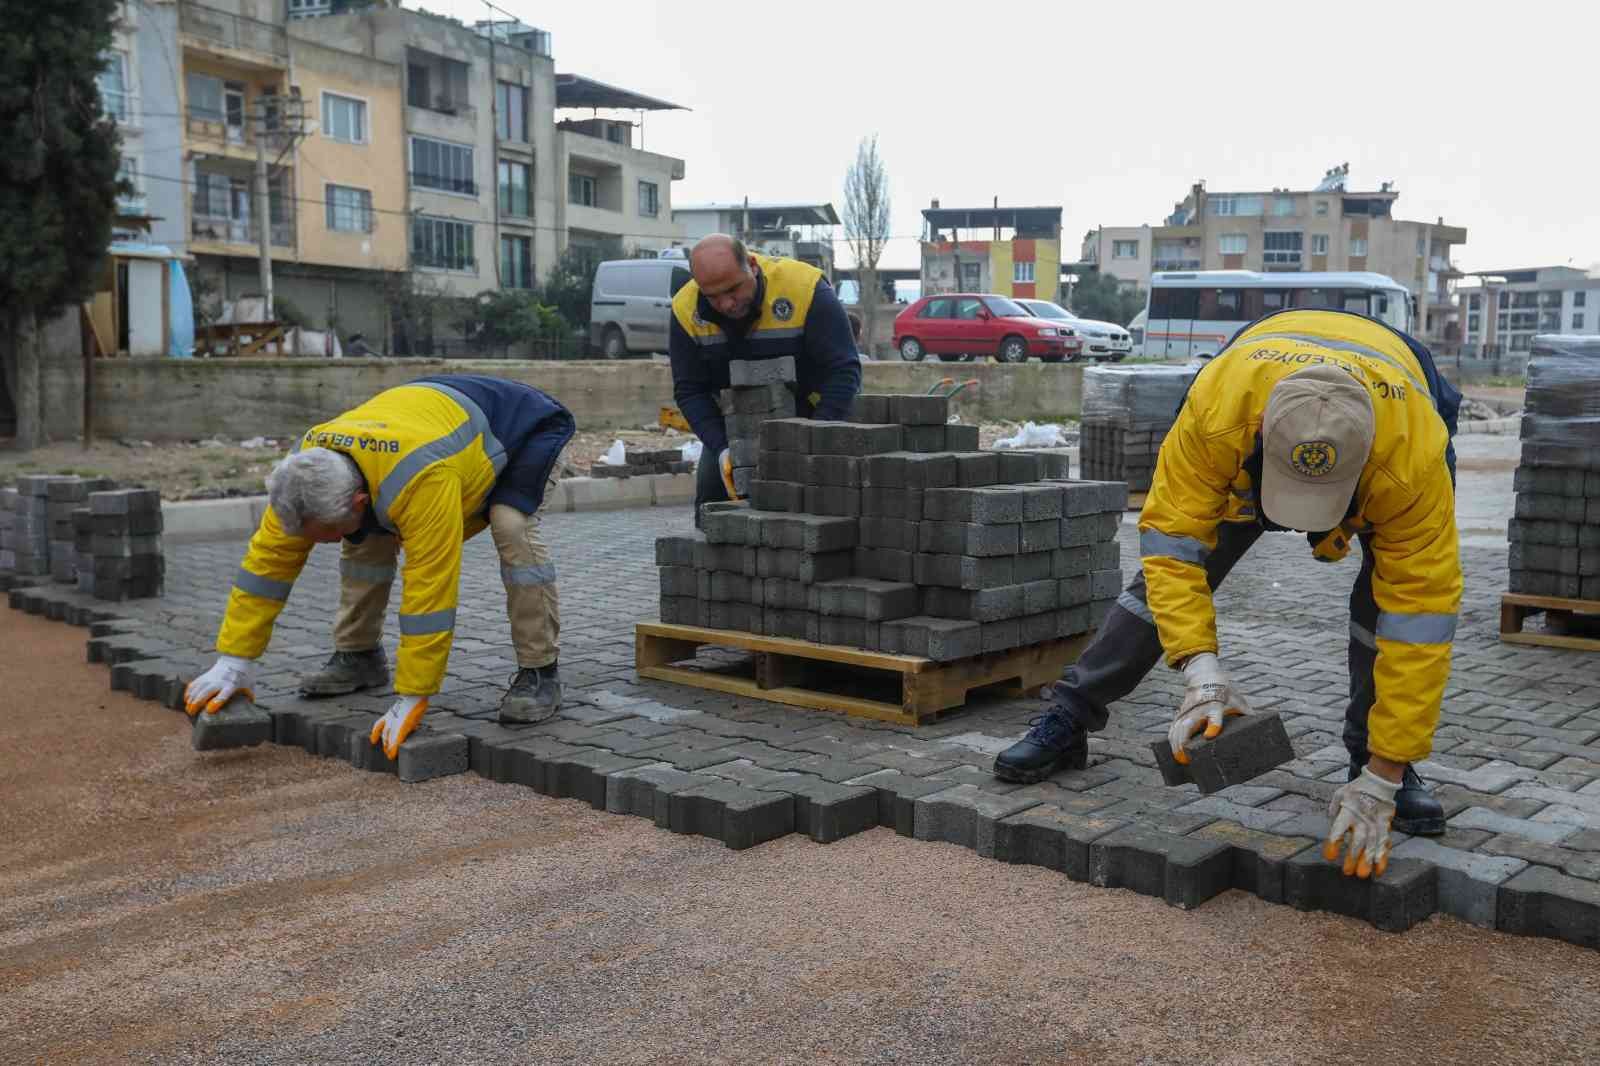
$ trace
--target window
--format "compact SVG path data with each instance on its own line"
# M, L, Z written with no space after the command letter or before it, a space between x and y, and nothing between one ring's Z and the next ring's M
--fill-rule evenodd
M1498 313L1496 317L1496 330L1500 333L1506 333L1509 327L1509 319L1507 313Z
M1368 240L1365 238L1359 238L1351 237L1349 244L1348 253L1350 257L1365 257L1368 253Z
M412 137L412 165L411 180L413 185L476 197L477 189L475 182L473 148L419 137Z
M106 63L97 79L104 113L119 121L127 121L131 108L131 98L128 81L127 53L117 50L108 54Z
M1513 334L1511 338L1510 347L1510 351L1526 351L1531 348L1532 334L1522 333L1524 334Z
M412 221L411 245L413 264L420 267L469 272L476 272L476 261L474 255L474 227L469 223L425 216L415 216Z
M1475 293L1468 296L1468 306L1470 311L1479 311L1481 304L1481 295Z
M524 290L533 288L531 239L526 237L506 236L501 238L501 284L503 288Z
M1293 196L1276 196L1273 203L1273 215L1278 217L1291 216L1295 214L1295 202Z
M367 106L365 101L328 92L323 92L322 133L330 139L350 143L367 143Z
M641 216L654 217L658 216L660 210L659 197L659 187L657 183L646 181L638 181L638 211Z
M1549 291L1539 293L1539 307L1560 307L1562 300L1562 294L1558 291Z
M329 231L370 233L373 229L373 218L371 194L368 190L332 184L326 184L325 191L326 226Z
M1015 261L1013 265L1013 283L1032 283L1035 279L1035 263L1031 261Z
M186 88L188 115L192 121L209 122L221 124L223 120L223 91L221 79L193 73L186 76Z
M1571 319L1571 329L1576 330L1581 330L1584 328L1585 316L1582 312L1572 314Z
M526 143L529 139L527 118L528 110L528 91L526 87L503 82L496 82L496 119L497 135L500 139Z
M1579 290L1573 293L1573 304L1574 308L1586 306L1586 291Z
M1297 267L1302 263L1303 233L1296 231L1268 231L1263 234L1263 265L1293 266Z
M959 299L956 303L953 317L960 320L976 320L979 316L979 311L982 307L982 301L976 298L970 297Z
M1113 259L1137 259L1139 254L1139 242L1135 240L1113 240Z
M1467 325L1467 330L1469 334L1475 334L1479 332L1481 324L1481 315L1474 313L1469 313Z
M407 48L407 101L410 106L432 110L447 114L456 114L470 106L468 88L468 65L462 62L419 50Z
M1159 319L1170 320L1191 320L1196 317L1199 299L1199 289L1154 288L1151 293L1149 318L1152 322Z
M981 287L982 264L978 262L963 262L960 267L960 275L962 287L973 291Z
M1235 289L1206 289L1197 291L1199 296L1197 318L1206 321L1243 321L1246 317L1243 310L1244 298L1243 290Z
M532 217L531 194L531 165L518 162L500 161L498 165L499 201L501 214L516 217Z
M1319 200L1315 202L1314 211L1315 215L1319 217L1326 217L1329 212L1329 203L1325 200Z
M1219 254L1228 255L1241 255L1246 253L1248 244L1246 234L1221 234L1219 238Z
M920 319L935 318L940 319L951 318L954 301L948 298L936 298L930 300L916 316Z
M596 206L596 182L593 176L575 173L571 173L569 177L569 202L573 204L592 207Z
M1311 254L1316 255L1328 255L1329 237L1325 234L1316 234L1311 236Z
M1419 233L1416 243L1416 254L1420 257L1425 256L1427 251L1426 240L1424 236Z
M1210 199L1211 214L1221 216L1260 216L1263 212L1263 198L1259 196L1219 196Z
M136 158L131 156L122 156L117 176L119 181L126 182L129 188L118 195L118 205L126 209L143 211L143 187L140 180L138 162Z
M1261 309L1262 313L1268 313L1288 308L1291 304L1289 290L1261 290L1261 296L1262 304Z
M1498 293L1497 306L1500 308L1508 308L1510 305L1510 292L1503 290Z
M1560 328L1560 316L1558 311L1546 311L1540 313L1537 328L1541 331L1558 331Z

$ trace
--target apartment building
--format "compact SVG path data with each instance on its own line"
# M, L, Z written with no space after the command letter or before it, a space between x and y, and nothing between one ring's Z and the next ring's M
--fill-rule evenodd
M1150 225L1132 227L1098 227L1086 232L1080 251L1080 263L1115 278L1124 287L1146 287L1151 272L1154 237Z
M839 216L831 203L756 202L746 200L685 205L674 210L674 219L683 229L686 241L692 243L712 233L724 233L740 237L751 250L764 254L797 259L819 268L832 283L835 278L835 228L840 225Z
M1475 272L1462 281L1457 291L1458 306L1463 324L1462 355L1468 358L1496 358L1530 351L1535 334L1565 333L1594 335L1600 332L1600 274L1565 266Z
M1260 271L1370 271L1387 275L1409 289L1416 303L1418 333L1432 344L1459 342L1461 330L1452 287L1462 274L1451 261L1452 250L1468 239L1465 227L1395 218L1394 208L1400 193L1387 181L1374 191L1348 188L1348 164L1331 169L1313 190L1211 191L1198 181L1158 227L1109 227L1091 232L1084 242L1083 258L1123 279L1131 278L1146 261L1149 271L1241 269Z
M1009 296L1056 299L1061 284L1061 207L1002 208L998 206L943 209L936 199L923 213L924 231L921 246L921 292L923 296L945 292L986 292Z
M98 80L104 109L118 126L122 139L121 177L133 187L119 199L119 211L132 225L117 228L117 238L146 240L168 245L181 254L187 238L183 156L178 82L171 65L178 52L177 9L175 4L136 3L126 0L120 6L112 45Z

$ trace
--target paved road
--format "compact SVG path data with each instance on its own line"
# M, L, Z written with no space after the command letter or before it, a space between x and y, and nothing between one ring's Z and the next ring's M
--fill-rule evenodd
M1550 941L1504 936L1438 917L1397 938L1348 919L1298 912L1231 891L1190 913L1129 892L1077 885L1048 870L990 862L961 847L912 841L880 828L825 846L794 835L745 852L467 775L412 787L283 747L195 757L183 716L106 691L104 668L81 664L82 631L0 610L0 675L7 679L0 785L7 837L0 863L0 1059L8 1063L892 1063L1346 1063L1396 1055L1428 1063L1577 1063L1592 1060L1600 979L1592 951Z

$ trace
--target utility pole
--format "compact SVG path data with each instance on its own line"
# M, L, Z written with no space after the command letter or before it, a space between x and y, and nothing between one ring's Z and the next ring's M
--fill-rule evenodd
M275 321L272 262L271 257L271 228L268 168L266 154L266 113L263 105L257 123L255 177L255 207L257 222L260 284L264 301L264 321Z

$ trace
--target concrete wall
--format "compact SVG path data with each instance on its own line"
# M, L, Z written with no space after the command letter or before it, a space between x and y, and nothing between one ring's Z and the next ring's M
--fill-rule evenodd
M598 429L655 425L660 407L673 401L670 370L663 361L629 361L295 360L150 360L101 360L96 367L94 399L98 435L158 441L199 439L217 435L233 438L292 436L361 402L377 392L434 373L482 373L525 381L548 391L572 409L581 428ZM979 380L978 388L965 390L956 403L966 420L1050 421L1077 416L1081 406L1081 367L1032 362L1022 365L879 362L863 364L866 392L923 392L944 377Z

